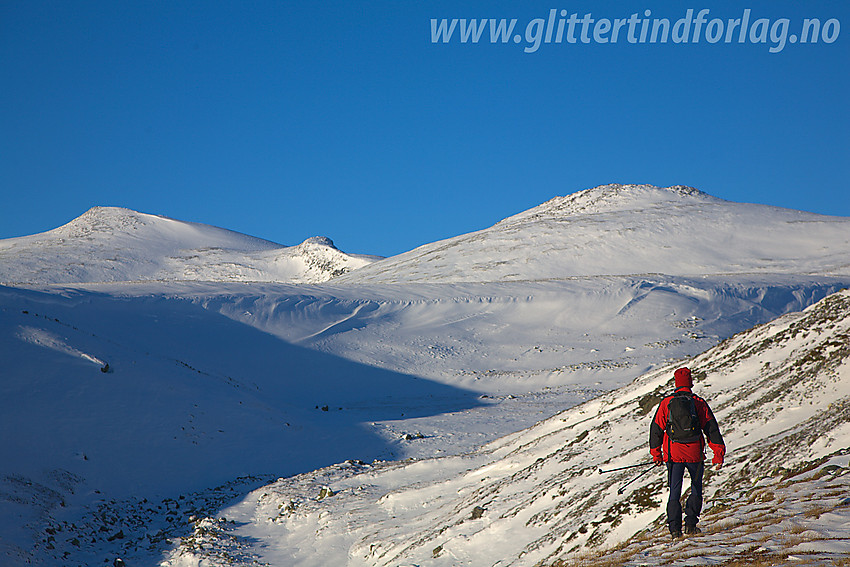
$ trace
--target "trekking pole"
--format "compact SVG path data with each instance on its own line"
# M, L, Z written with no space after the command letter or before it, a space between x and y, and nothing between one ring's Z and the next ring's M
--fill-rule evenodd
M617 491L618 495L622 495L626 488L633 483L644 476L649 472L653 470L654 467L641 472L641 473L631 480L622 486ZM653 464L655 463L650 463Z
M606 470L599 468L599 473L601 474L608 473L631 468L646 466L654 464L651 460L650 462L641 463L630 465L615 468Z

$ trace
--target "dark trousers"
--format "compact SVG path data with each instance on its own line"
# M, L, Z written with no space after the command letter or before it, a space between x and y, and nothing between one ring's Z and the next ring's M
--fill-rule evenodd
M700 461L691 463L667 462L668 482L670 493L667 508L667 523L671 532L680 532L682 528L682 509L680 501L683 484L684 470L688 470L691 481L691 490L685 506L685 524L694 526L697 524L703 501L703 485L704 463Z

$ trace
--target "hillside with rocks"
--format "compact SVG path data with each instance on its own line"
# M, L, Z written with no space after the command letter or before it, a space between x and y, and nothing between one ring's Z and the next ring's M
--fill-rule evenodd
M766 564L837 565L850 554L850 504L845 489L850 473L850 291L829 296L813 307L739 334L687 362L696 374L695 391L709 400L720 423L728 449L726 466L718 472L707 471L703 533L671 544L662 520L666 489L662 471L654 467L635 482L635 470L603 475L599 470L648 460L647 434L655 405L672 387L672 366L648 373L627 386L580 405L472 453L452 457L396 463L354 461L271 483L215 517L198 519L193 535L182 539L165 565L227 564L217 553L226 542L255 556L260 565L574 565L719 565L732 560L758 559Z

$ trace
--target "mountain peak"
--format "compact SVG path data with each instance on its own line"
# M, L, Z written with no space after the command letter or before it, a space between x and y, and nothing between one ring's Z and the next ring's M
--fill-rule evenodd
M607 184L553 199L507 218L486 229L436 242L369 266L340 280L360 283L437 281L450 282L539 280L557 278L652 273L679 275L761 272L839 274L848 273L847 255L850 245L846 236L850 218L830 217L764 205L737 203L718 198L691 187L679 185L664 188L637 184Z
M693 187L682 185L676 185L668 187L659 187L647 184L606 184L573 193L562 197L556 197L543 204L563 206L568 206L578 212L603 212L652 206L664 203L722 202L722 200Z
M331 239L323 236L310 238L298 246L287 247L270 241L210 225L139 212L127 208L96 206L66 224L45 233L0 241L0 283L73 283L162 280L169 281L277 281L293 283L318 283L375 261L377 258L346 254L338 250Z
M94 233L100 233L131 230L147 224L144 217L150 216L126 208L105 206L94 206L81 215L54 230L65 233L69 236L84 236Z
M635 210L673 205L686 205L706 203L719 203L724 201L692 187L681 185L677 185L664 188L645 184L606 184L576 192L568 195L555 197L538 206L503 220L500 224L552 216L563 217L584 214L591 214Z
M310 245L315 245L328 247L333 249L337 249L332 239L326 236L315 236L309 238L302 242L301 246Z

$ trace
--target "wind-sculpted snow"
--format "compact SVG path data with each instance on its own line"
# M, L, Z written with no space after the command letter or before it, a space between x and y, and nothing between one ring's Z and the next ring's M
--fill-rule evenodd
M372 262L376 257L349 255L339 251L328 237L313 237L296 246L288 247L235 232L203 224L185 222L115 207L95 207L66 225L45 233L0 241L0 282L8 284L67 284L128 281L273 281L316 284Z
M637 473L633 469L601 476L597 470L648 461L647 433L655 404L672 386L673 365L643 375L634 382L466 455L401 463L347 463L271 483L220 514L235 522L226 535L257 540L247 545L260 561L272 565L565 565L579 557L588 565L662 565L680 562L697 550L704 564L720 564L731 559L752 557L753 549L772 562L796 553L809 565L830 565L850 551L850 513L845 490L850 464L850 292L840 292L810 308L740 334L688 361L696 376L695 391L711 401L728 446L726 467L706 474L707 505L702 519L703 535L677 546L659 545L667 536L663 521L666 493L663 470L654 468L637 481L627 484ZM167 565L193 564L203 558L218 566L209 550L217 549L217 537L207 537L202 548L177 545ZM781 525L794 531L787 535L770 527ZM593 551L621 545L594 558Z

